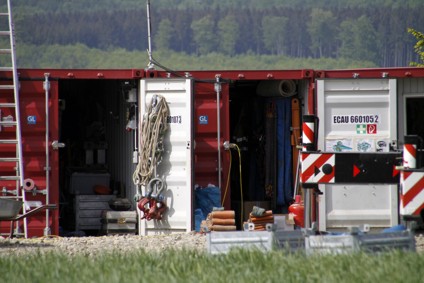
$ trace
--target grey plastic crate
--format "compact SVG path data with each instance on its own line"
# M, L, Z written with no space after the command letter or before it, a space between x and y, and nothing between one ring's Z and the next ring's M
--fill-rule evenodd
M373 253L382 252L393 250L414 251L416 250L414 233L408 230L406 231L401 231L386 233L363 233L347 235L332 235L312 236L308 236L305 241L306 254L309 255L313 254L344 253L356 252L360 251Z
M268 231L239 231L217 232L214 231L207 234L207 249L209 253L214 254L226 253L235 248L252 249L256 249L264 251L269 251L274 249L275 245L273 233Z
M416 251L416 246L414 233L408 230L404 231L386 233L370 234L366 234L358 235L359 245L361 250L367 252L383 252L389 250L415 251Z
M280 250L284 250L288 252L302 251L303 253L305 246L305 236L301 230L291 231L278 230L276 231L245 231L213 232L207 233L207 246L208 252L212 254L227 253L233 248L254 249L258 249L262 251Z
M305 237L304 233L300 230L287 231L283 230L277 230L273 232L275 239L276 244L278 249L282 249L287 251L290 252L303 252L305 249Z
M357 237L353 235L315 235L313 236L309 236L305 238L305 247L307 255L320 254L339 254L350 253L355 251L359 251L359 241Z

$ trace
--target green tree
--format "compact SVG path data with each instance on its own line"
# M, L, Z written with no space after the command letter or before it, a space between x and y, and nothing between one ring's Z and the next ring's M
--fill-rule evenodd
M193 38L197 53L203 55L209 53L213 51L216 45L216 38L215 34L214 23L210 16L206 16L198 20L192 21L191 28L193 32Z
M357 19L351 19L343 21L340 25L340 31L338 37L341 43L339 50L339 57L344 58L356 60L362 60L369 61L377 63L378 62L376 46L377 37L377 33L368 17L363 15Z
M169 19L164 19L160 21L158 28L158 30L155 36L155 45L157 49L170 50L172 46L171 46L175 32L173 25Z
M337 32L336 18L331 11L325 11L321 9L313 9L311 12L310 19L307 25L307 29L311 40L311 52L317 57L330 57L333 55L333 51L336 50L336 44L335 39Z
M286 33L286 28L288 19L286 17L276 16L268 17L264 16L262 22L263 40L265 48L272 53L278 55L284 54L284 41Z
M236 52L236 46L239 36L239 25L236 20L234 16L228 15L219 21L218 26L219 48L221 52L227 55L234 55Z
M415 37L417 41L414 46L414 49L415 51L418 55L418 57L421 62L422 63L414 62L410 62L410 66L424 67L424 34L411 28L408 28L408 33L412 34Z

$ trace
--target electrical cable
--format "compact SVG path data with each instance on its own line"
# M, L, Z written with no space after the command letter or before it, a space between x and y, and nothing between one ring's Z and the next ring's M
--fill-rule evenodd
M181 78L185 78L186 76L175 71L169 68L164 66L157 61L152 55L151 57L151 62L155 65L164 70L172 74L177 77ZM210 83L212 84L216 83L216 80L204 80L193 78L196 82ZM221 82L228 83L232 80L220 78Z
M243 225L243 217L244 211L243 204L244 206L243 197L242 180L242 166L241 157L241 153L240 149L237 144L234 144L236 149L237 149L239 157L239 169L240 187L240 194L241 200L240 198L241 206L241 223L239 224Z
M227 192L228 192L230 176L231 172L232 160L232 154L230 150L229 152L229 158L230 156L229 165L228 174L227 179L226 186L224 194L222 201L222 205L220 206L224 207L224 204Z
M242 179L242 168L241 157L241 153L240 149L237 144L231 143L232 144L228 144L228 148L226 149L230 149L234 148L237 150L239 157L239 170L240 194L241 200L240 198L241 208L241 226L243 223L243 215L244 211L243 204L243 198ZM224 206L224 203L228 189L232 163L232 154L230 150L230 161L229 168L224 196L222 202L222 206Z

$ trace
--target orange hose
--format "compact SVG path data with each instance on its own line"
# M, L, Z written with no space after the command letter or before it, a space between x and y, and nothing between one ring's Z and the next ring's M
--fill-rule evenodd
M212 225L210 228L211 231L234 231L236 230L236 226L222 225Z
M213 218L211 219L212 225L235 225L235 219L225 219L217 218Z
M212 211L209 215L210 217L208 218L213 219L217 218L224 219L235 219L235 211L231 210L225 210L223 211Z

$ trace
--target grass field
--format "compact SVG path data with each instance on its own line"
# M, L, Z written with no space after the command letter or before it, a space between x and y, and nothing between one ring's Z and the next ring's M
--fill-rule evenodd
M302 254L287 254L280 251L264 253L257 251L233 251L225 255L213 255L191 251L172 251L160 254L149 254L142 252L124 255L119 253L103 255L94 259L81 256L70 257L56 253L4 257L0 257L0 282L101 282L149 282L153 283L184 282L330 282L424 282L424 253L389 252L376 255L364 254L336 255L306 257Z

